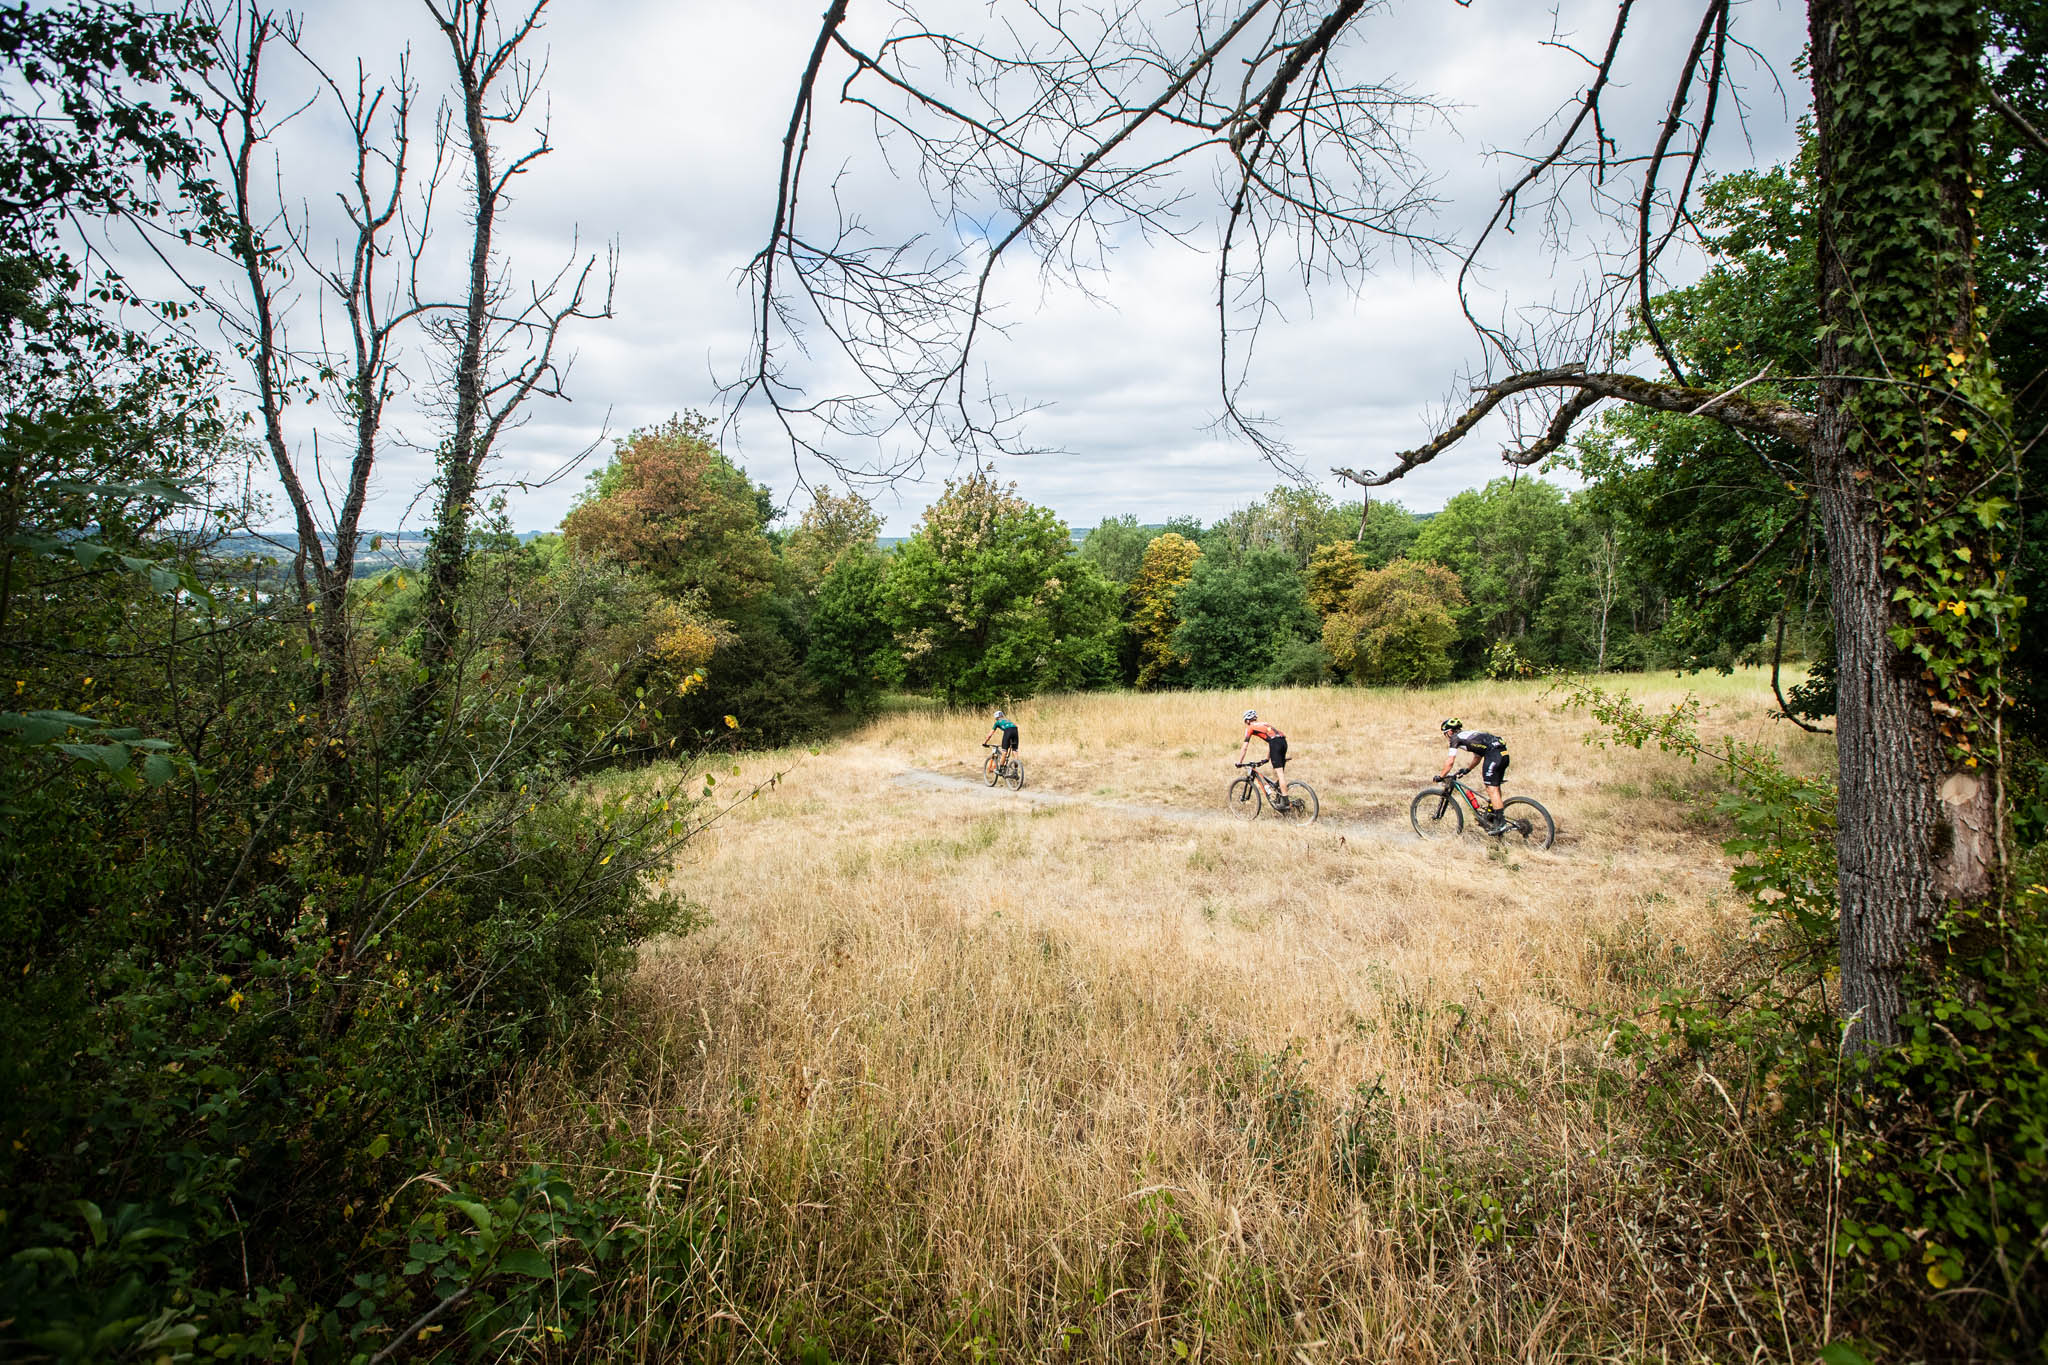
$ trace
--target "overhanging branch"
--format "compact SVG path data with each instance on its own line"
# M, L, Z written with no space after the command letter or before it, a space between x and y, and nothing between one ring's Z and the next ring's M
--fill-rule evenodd
M1365 487L1385 486L1460 443L1484 417L1516 395L1544 390L1570 392L1540 439L1526 446L1504 450L1503 459L1519 468L1534 464L1560 449L1577 420L1601 401L1611 399L1658 411L1682 415L1706 415L1730 428L1784 440L1805 449L1813 442L1814 416L1788 404L1751 399L1734 389L1716 390L1652 380L1622 373L1588 373L1581 364L1517 373L1477 391L1480 397L1439 435L1422 446L1397 454L1395 465L1384 474L1335 468L1336 475Z

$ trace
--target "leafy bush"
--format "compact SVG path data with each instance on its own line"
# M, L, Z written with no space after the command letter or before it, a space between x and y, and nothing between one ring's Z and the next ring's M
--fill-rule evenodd
M122 784L48 746L18 748L0 770L0 967L11 984L0 1007L0 1229L0 1340L65 1359L204 1348L289 1355L292 1340L386 1255L369 1234L415 1172L427 1167L515 1066L587 1034L646 936L689 926L687 909L648 880L687 825L690 803L675 791L593 796L572 780L609 737L577 722L592 693L482 666L423 711L408 663L389 653L365 671L351 715L334 724L302 705L312 679L293 621L273 619L262 595L214 584L210 617L174 648L154 632L183 599L130 578L118 623L146 638L116 673L88 678L64 702L167 737L179 761L159 783Z
M2004 907L1953 908L1936 934L1937 955L1911 980L1900 1045L1844 1053L1831 1000L1838 928L1832 782L1789 774L1766 747L1729 742L1715 750L1699 741L1695 699L1654 714L1623 695L1574 683L1569 700L1589 710L1615 741L1718 762L1731 780L1715 804L1735 828L1723 847L1738 860L1731 876L1751 900L1758 952L1741 956L1709 996L1667 996L1652 1030L1616 1020L1654 1055L1680 1056L1733 1084L1756 1150L1771 1155L1768 1173L1809 1217L1808 1270L1829 1257L1847 1271L1842 1319L1863 1323L1863 1334L1943 1357L2018 1357L2048 1345L2034 1311L2048 1296L2048 1020L2048 884L2037 878L2048 849L2023 855L2018 883Z

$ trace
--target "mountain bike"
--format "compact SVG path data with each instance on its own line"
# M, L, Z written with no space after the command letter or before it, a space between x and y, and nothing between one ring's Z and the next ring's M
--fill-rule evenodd
M1451 838L1462 834L1466 815L1458 797L1471 807L1477 828L1492 837L1538 849L1551 848L1555 838L1555 823L1546 809L1539 803L1527 797L1506 798L1498 824L1489 818L1476 791L1460 780L1461 774L1455 773L1418 793L1410 804L1411 823L1418 836L1425 839Z
M1246 820L1256 819L1262 804L1270 806L1276 816L1282 820L1305 824L1318 819L1319 805L1315 791L1305 783L1290 778L1285 798L1281 794L1277 780L1259 770L1269 761L1264 759L1234 765L1249 771L1229 784L1226 805L1234 816Z
M991 751L985 759L984 772L986 783L992 787L1001 782L1006 782L1012 791L1020 789L1024 782L1021 761L1014 751L1006 751L993 744L984 743L982 747Z

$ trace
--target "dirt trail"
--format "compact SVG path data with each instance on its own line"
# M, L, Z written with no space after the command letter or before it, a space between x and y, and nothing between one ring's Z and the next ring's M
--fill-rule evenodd
M1047 806L1083 806L1129 818L1154 819L1183 824L1235 823L1235 817L1222 810L1207 811L1127 802L1108 801L1074 794L1050 791L1029 786L1014 792L1004 786L988 787L984 780L908 768L893 775L896 786L917 790L966 793L991 802L1018 802ZM1322 818L1311 829L1389 841L1415 839L1405 822L1358 823ZM1264 815L1257 824L1278 824Z

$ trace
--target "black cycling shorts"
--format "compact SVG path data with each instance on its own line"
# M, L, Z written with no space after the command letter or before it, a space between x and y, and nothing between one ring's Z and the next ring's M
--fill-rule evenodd
M1019 746L1019 731L1015 729L1006 729L1001 732L1001 748L1005 750L1016 750Z
M1287 740L1285 736L1276 736L1268 740L1268 755L1271 766L1276 769L1285 769L1287 754Z
M1483 785L1500 786L1509 767L1510 759L1505 747L1496 746L1487 750L1481 759L1481 774Z

